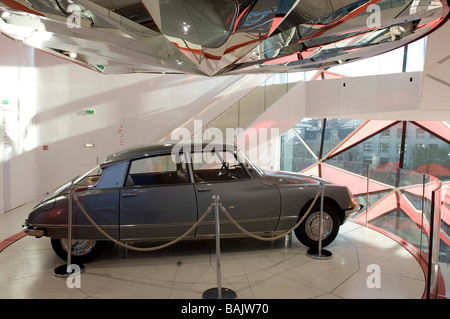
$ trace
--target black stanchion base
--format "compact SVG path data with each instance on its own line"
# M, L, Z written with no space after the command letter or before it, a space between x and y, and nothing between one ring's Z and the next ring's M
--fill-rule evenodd
M203 293L203 299L218 299L219 297L218 295L219 291L217 287L215 288L211 288L207 290ZM235 299L237 298L237 294L232 290L227 288L221 288L221 299Z
M64 278L66 278L73 274L75 272L67 272L67 269L68 265L66 264L64 264L54 269L53 273L55 277ZM82 273L86 270L85 269L84 265L80 264L71 264L78 266L80 269L80 273Z
M312 248L307 251L307 255L312 258L322 260L324 260L332 258L332 254L331 252L324 249L320 250L320 254L319 255L319 250L315 248Z

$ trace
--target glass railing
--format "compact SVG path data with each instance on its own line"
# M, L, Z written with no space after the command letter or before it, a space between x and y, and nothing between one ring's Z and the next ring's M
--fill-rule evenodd
M442 204L441 209L441 225L439 235L439 258L438 262L442 275L442 280L447 288L445 290L441 289L438 290L438 297L450 299L450 188L448 184L446 186L445 183L442 187L441 196L441 200Z
M450 193L450 188L443 187L441 181L433 176L391 166L375 167L371 164L336 160L327 160L323 163L318 163L313 159L301 159L297 158L294 166L304 173L321 177L330 182L348 186L358 201L364 208L352 217L352 221L383 233L395 240L413 254L423 268L426 281L426 290L423 298L449 298L449 293L445 291L445 283L450 277L450 258L449 253L450 235L449 231Z
M228 109L206 125L205 129L210 128L220 129L225 137L226 128L240 128L245 129L271 106L287 93L299 82L309 80L313 75L309 72L285 73L274 74L269 77L261 84L235 103Z

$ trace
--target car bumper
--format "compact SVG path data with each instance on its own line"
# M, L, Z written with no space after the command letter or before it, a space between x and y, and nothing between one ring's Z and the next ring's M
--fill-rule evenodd
M360 211L364 206L360 204L356 204L355 206L350 208L346 210L344 210L344 217L342 225L344 223L356 213Z
M35 236L33 237L39 238L43 236L44 234L44 230L34 228L27 224L23 224L25 225L22 225L22 229L25 234L31 236Z

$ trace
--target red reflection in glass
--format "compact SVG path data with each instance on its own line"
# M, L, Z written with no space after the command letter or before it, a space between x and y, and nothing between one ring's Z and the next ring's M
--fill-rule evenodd
M395 124L397 121L374 120L370 120L365 122L359 127L342 142L328 157L332 157L367 139L374 135Z

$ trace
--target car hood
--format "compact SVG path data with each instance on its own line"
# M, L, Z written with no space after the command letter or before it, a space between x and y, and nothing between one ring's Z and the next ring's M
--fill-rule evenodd
M325 184L331 184L323 179L315 176L304 174L288 172L280 171L266 171L266 173L263 177L264 180L269 183L278 185L289 184L320 184L321 181Z
M59 196L68 194L69 188L69 187L71 184L70 180L69 182L66 183L57 188L52 191L47 193L42 197L40 201L36 206L36 207L43 203L47 201L49 201Z

